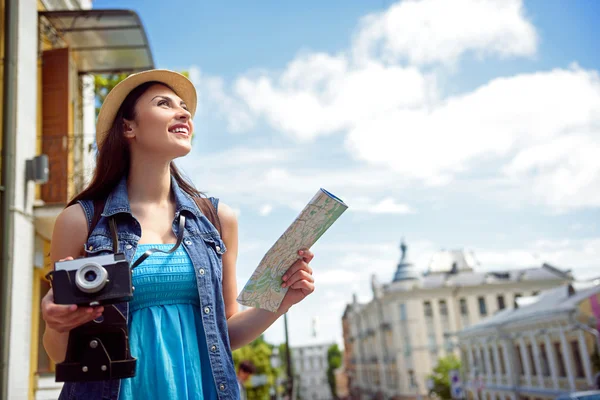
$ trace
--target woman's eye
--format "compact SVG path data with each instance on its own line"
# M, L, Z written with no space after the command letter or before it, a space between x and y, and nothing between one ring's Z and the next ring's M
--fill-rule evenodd
M165 100L161 100L157 103L159 106L164 105L168 105L168 102Z

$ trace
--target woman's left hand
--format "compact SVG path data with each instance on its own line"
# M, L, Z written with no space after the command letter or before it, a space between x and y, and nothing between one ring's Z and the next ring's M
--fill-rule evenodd
M288 311L290 307L301 301L313 292L315 288L311 267L308 265L315 255L309 249L302 249L298 251L299 258L286 272L282 278L283 281L282 288L289 288L279 308L279 312L284 313Z

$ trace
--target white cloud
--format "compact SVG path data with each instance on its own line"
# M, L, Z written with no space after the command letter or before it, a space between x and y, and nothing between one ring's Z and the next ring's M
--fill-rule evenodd
M365 16L357 28L351 48L335 54L316 52L299 54L279 72L259 71L243 74L227 88L222 78L205 76L195 67L191 74L204 100L213 102L235 131L250 129L261 118L275 129L300 142L314 140L322 135L345 134L345 151L357 163L353 173L370 168L391 171L396 180L415 185L440 186L478 171L482 164L488 165L485 179L501 182L498 192L514 192L514 197L558 211L600 206L600 145L600 80L596 71L585 70L576 66L494 79L471 92L449 96L443 94L437 82L439 69L428 67L455 66L463 55L509 57L535 56L538 39L535 29L527 17L522 0L493 1L489 0L404 0L384 11ZM239 174L242 187L254 184L253 190L282 190L272 205L286 204L298 209L304 204L290 199L315 183L314 171L291 173L275 154L269 172L258 180L248 178L257 171L244 171ZM357 206L354 210L391 213L410 212L410 207L387 200L372 207ZM361 195L351 187L355 178L345 171L327 171L329 177L337 174L348 182L337 186L348 190L347 203ZM381 193L383 186L361 181L356 187L377 190L369 196L391 197L392 193ZM227 189L224 181L216 189Z
M204 75L198 66L191 66L189 70L190 79L196 87L198 99L197 113L203 113L208 114L214 112L225 117L228 124L229 129L234 132L243 131L250 129L254 126L255 120L250 113L246 104L234 97L227 94L224 81L221 77Z
M356 198L352 203L351 211L356 212L363 212L375 214L409 214L414 213L414 210L406 204L396 202L396 200L390 197L387 197L377 202L369 198Z
M316 282L320 285L344 285L356 281L359 277L358 273L354 271L349 271L341 269L337 269L321 271L317 268L313 273ZM342 288L345 290L345 287Z
M549 146L545 142L580 131L589 132L596 126L600 126L600 86L597 72L585 71L575 67L568 70L556 70L493 80L486 85L468 94L451 97L433 109L396 110L362 123L350 131L346 142L350 153L361 159L374 164L386 165L403 175L431 183L446 182L456 174L471 168L476 161L508 160L515 154L514 163L505 172L518 176L540 163L554 167L568 159L580 156L574 152L565 152L561 143ZM573 160L574 165L570 177L579 177L600 165L600 158L587 156L584 162ZM579 143L569 140L571 151Z
M529 190L536 201L552 206L557 211L567 211L571 209L585 207L598 207L600 203L600 148L600 139L597 131L587 135L579 134L558 137L548 142L539 144L521 150L513 160L505 168L507 175L523 182L534 182Z
M266 216L270 214L273 209L272 205L268 204L264 204L259 211L259 214L262 216Z
M198 154L182 159L178 163L199 189L210 188L209 194L215 193L229 204L237 207L249 206L256 210L268 204L272 207L285 207L300 211L320 187L325 188L348 204L351 212L367 212L401 214L413 209L394 200L392 195L403 189L404 185L398 181L397 174L385 169L358 165L342 168L327 168L320 164L306 161L305 157L299 149L239 147L210 154ZM366 191L372 197L364 197Z
M522 0L504 0L500 1L486 0L426 0L420 1L407 0L394 4L384 12L372 14L363 19L354 44L354 56L360 60L376 58L388 61L406 60L412 64L430 64L434 63L455 64L463 53L471 51L482 56L492 54L503 56L531 56L536 52L537 38L535 29L526 17Z
M334 56L319 53L306 55L292 61L280 76L240 77L235 84L235 92L248 106L255 117L264 117L274 128L290 135L299 140L306 140L348 129L360 121L371 118L379 113L398 108L409 108L423 105L434 93L434 80L413 67L385 66L378 62L373 61L359 68L352 67L343 56Z
M585 279L600 276L599 269L600 261L600 238L592 237L584 239L554 239L538 240L531 243L527 243L521 248L511 248L502 250L480 249L475 251L476 256L485 269L495 269L500 268L509 269L538 266L545 262L562 269L571 269L576 279Z

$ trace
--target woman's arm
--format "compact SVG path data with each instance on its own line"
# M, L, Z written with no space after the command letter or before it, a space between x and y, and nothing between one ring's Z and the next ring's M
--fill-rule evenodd
M41 311L46 324L46 328L43 337L43 345L48 355L55 363L62 362L65 358L69 332L73 328L98 317L104 308L100 307L95 311L90 307L78 307L74 305L61 305L54 303L53 288L42 298ZM56 220L52 237L50 254L50 258L52 262L81 256L87 235L87 221L81 205L77 204L64 209Z
M236 349L250 343L258 337L282 315L286 313L292 305L300 301L314 290L312 271L308 265L313 256L311 252L307 250L299 252L300 259L284 274L285 285L290 287L278 311L274 313L266 310L250 308L240 313L237 301L237 294L236 265L238 249L238 225L236 216L232 209L225 204L221 204L218 213L222 229L222 238L227 249L223 257L223 293L231 348Z

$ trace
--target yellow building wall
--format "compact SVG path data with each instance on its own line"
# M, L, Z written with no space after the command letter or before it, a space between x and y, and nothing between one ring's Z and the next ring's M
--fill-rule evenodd
M3 99L4 93L4 81L3 83L4 75L4 49L5 45L4 40L4 29L0 29L0 99ZM0 105L0 150L0 152L2 148L3 136L3 110ZM0 0L0 26L4 27L4 22L5 18L4 15L5 11L4 0ZM0 159L0 177L2 172L1 167L1 156ZM3 102L0 100L0 104Z

